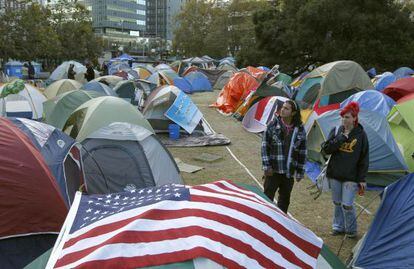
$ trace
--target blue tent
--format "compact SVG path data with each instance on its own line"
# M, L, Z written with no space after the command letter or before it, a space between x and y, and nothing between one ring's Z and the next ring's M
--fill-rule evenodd
M110 65L108 70L108 74L111 75L112 75L119 71L123 70L127 70L131 69L128 64L129 63L122 62L120 63L115 63Z
M175 86L184 92L189 94L192 93L193 89L191 84L187 79L180 77L178 77L174 79L174 86Z
M387 87L390 84L396 81L397 79L397 78L393 73L389 72L386 72L382 74L378 76L378 77L374 84L375 88L376 89L374 90L381 91Z
M189 74L184 77L184 79L188 81L191 84L192 88L190 93L196 92L211 91L212 91L212 86L206 75L200 72L190 72Z
M367 135L369 143L369 166L367 180L370 185L384 186L388 185L396 180L408 170L408 168L396 142L392 134L386 118L381 114L374 112L365 110L361 110L358 117L360 122L364 129ZM338 110L327 112L319 116L315 121L307 136L308 140L308 158L312 161L322 162L323 159L321 155L321 144L325 141L328 136L330 131L341 123L341 118Z
M263 70L267 72L270 71L270 68L269 68L265 66L260 66L256 68Z
M102 83L95 81L90 81L82 86L83 90L88 91L95 91L103 94L109 96L117 96L115 92L108 86Z
M406 77L408 77L414 74L414 70L410 69L412 68L406 67L402 67L398 68L398 69L394 71L394 74L397 78L398 79Z
M377 73L375 68L373 68L375 67L371 68L368 70L367 71L368 76L371 78L375 77Z
M375 217L354 259L353 266L360 268L373 268L377 269L386 268L414 268L414 254L413 256L414 243L414 174L409 174L385 189L382 197L382 201Z
M376 112L386 117L391 109L395 105L395 101L386 95L380 92L373 90L365 90L367 91L362 91L354 94L342 102L340 106L342 108L352 101L357 102L360 106L360 110L366 110Z

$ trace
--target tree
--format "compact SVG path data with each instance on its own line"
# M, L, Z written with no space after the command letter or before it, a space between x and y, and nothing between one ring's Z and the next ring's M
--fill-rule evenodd
M58 51L60 44L56 34L51 26L49 19L50 17L50 11L35 3L29 5L24 9L13 11L8 11L1 17L0 32L2 39L0 43L0 51L2 51L2 58L7 59L8 57L25 60L33 60L37 58L49 59L54 57Z
M298 69L317 63L324 63L344 59L353 60L361 64L366 68L374 66L381 70L394 70L397 66L412 65L414 29L408 10L394 1L390 0L290 0L288 1L281 1L272 9L258 11L254 17L255 29L258 41L258 48L264 50L268 60L281 64L284 70L292 72Z
M76 59L82 60L85 59L96 59L102 52L103 43L101 39L95 36L93 32L91 20L88 10L82 5L76 2L65 0L60 0L51 8L52 15L51 19L55 30L58 35L61 45L61 49L58 57L65 60Z

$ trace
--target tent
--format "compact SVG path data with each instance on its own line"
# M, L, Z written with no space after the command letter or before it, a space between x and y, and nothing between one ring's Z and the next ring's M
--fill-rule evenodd
M147 79L152 73L149 69L143 66L140 66L132 69L135 70L138 74L140 79Z
M110 62L125 61L133 61L134 59L134 58L126 53L124 53L118 57L114 58L111 59Z
M14 81L0 86L0 116L17 117L22 117L32 119L41 119L43 116L43 103L47 100L45 96L36 88L30 84L26 84L21 80L16 80Z
M0 262L2 268L22 268L52 246L63 223L75 194L82 182L81 160L78 145L73 139L51 126L38 122L26 119L12 118L7 119L0 117L0 164L0 226Z
M251 67L246 68L233 75L229 81L221 91L215 103L210 106L215 107L220 111L225 114L229 114L235 112L238 107L248 95L250 91L256 90L259 85L258 79L265 73L265 71Z
M174 122L165 115L167 110L171 107L176 99L182 91L174 86L161 86L152 92L145 102L143 112L144 117L148 120L157 133L166 132L168 131L168 125ZM205 125L203 119L198 123L194 131L195 133L202 134L209 134L212 132L206 124ZM192 123L196 115L187 114L186 122Z
M394 71L394 75L395 75L397 80L402 78L409 77L414 74L414 70L408 67L401 67Z
M167 85L174 85L174 80L180 78L176 72L172 70L160 70L156 72L155 72L149 77L146 79L150 82L157 85L158 86Z
M90 91L76 90L74 91L67 92L52 99L47 101L43 104L45 117L45 122L59 129L63 128L67 120L70 116L79 106L88 101L97 97L104 96L100 93L95 91Z
M376 112L361 110L359 114L359 121L363 127L367 135L369 143L369 159L370 159L367 182L374 185L385 186L394 181L400 176L409 170L404 159L392 134L386 118ZM341 122L339 110L327 112L317 117L307 135L308 158L312 161L321 162L326 162L321 155L321 144L325 141L331 130Z
M69 79L62 79L54 82L45 89L44 93L47 98L50 99L69 91L76 90L80 89L83 85L77 81Z
M380 91L381 91L389 85L397 80L397 78L393 73L389 72L386 72L376 77L374 81L375 90Z
M318 99L320 99L319 107L340 103L348 97L356 92L368 89L372 89L373 87L369 77L359 64L352 61L336 61L324 65L315 69L305 77L299 89L295 99L302 108L308 107L313 104Z
M86 67L82 64L78 62L74 61L65 61L55 69L52 73L49 78L50 80L55 81L68 78L67 73L68 70L70 65L73 64L74 66L74 71L76 72L75 79L79 82L85 82L84 75L86 72Z
M121 98L109 96L105 96L92 99L86 102L75 110L68 119L63 129L67 133L69 134L78 141L83 141L92 133L101 128L108 125L113 122L125 122L137 125L142 126L152 132L154 131L151 126L144 118L137 108L136 108Z
M257 133L262 132L266 130L268 124L274 117L275 112L279 112L283 104L288 98L283 97L279 96L268 96L253 105L248 111L244 117L242 123L243 127L248 131L253 133Z
M414 222L414 174L409 174L393 184L386 187L382 195L381 203L367 233L362 240L360 247L356 249L355 255L351 263L351 268L383 269L388 268L413 268L414 264L414 255L412 255L414 236L414 229L412 229Z
M97 78L96 78L93 80L92 81L100 82L107 85L112 88L120 81L125 80L121 77L112 75L106 75L108 76L104 76Z
M116 93L107 85L103 83L92 80L85 84L80 88L84 90L85 91L92 91L100 93L102 95L112 96L116 96Z
M410 99L407 98L404 102L398 102L391 110L388 116L388 121L393 135L400 149L409 168L410 173L414 171L414 139L413 141L414 133L414 118L413 114L414 100L414 94L412 94Z
M224 72L219 76L214 84L213 89L216 90L222 90L223 88L228 82L235 73L234 71L229 70Z
M404 78L400 79L395 82L388 85L383 91L383 93L387 95L396 101L397 101L401 98L409 94L414 93L414 77L407 77L409 78Z
M114 88L114 90L117 96L129 102L134 105L138 105L137 101L135 100L136 96L136 86L134 82L135 81L120 81Z
M169 65L165 64L159 64L154 68L159 71L164 70L171 70L172 72L172 69Z
M366 110L376 112L380 114L385 117L386 117L393 106L395 105L395 101L386 95L382 93L375 90L367 90L356 93L348 98L342 102L340 106L341 108L345 107L348 103L352 102L356 102L360 105L360 110Z
M183 78L178 78L174 79L174 85L186 93L202 92L207 91L212 91L212 87L208 79L203 73L194 71L196 72L191 72L188 74Z
M134 189L138 189L172 183L182 184L182 180L177 166L173 158L166 148L162 145L153 132L141 126L122 122L114 122L91 133L82 143L82 155L84 164L85 178L85 185L88 193L93 194L113 193Z

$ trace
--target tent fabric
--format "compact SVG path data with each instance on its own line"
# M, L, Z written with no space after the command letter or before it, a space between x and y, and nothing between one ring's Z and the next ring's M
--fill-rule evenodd
M388 85L383 91L383 93L387 95L396 101L397 101L405 96L409 94L414 93L414 80L413 76L408 78L404 78L400 79L395 82Z
M190 84L191 86L191 93L196 92L212 91L212 87L210 82L207 77L203 73L199 72L192 72L188 74L184 77Z
M414 172L414 160L413 156L414 152L414 142L412 138L414 137L414 117L413 115L414 99L412 99L407 101L396 104L391 110L388 116L388 120L393 135L398 144L399 147L404 156L410 172Z
M223 88L228 82L235 73L234 71L228 70L229 71L222 70L225 71L223 74L218 77L213 87L214 90L222 90Z
M125 80L127 81L120 81L113 89L117 96L123 99L124 99L134 105L137 105L137 102L135 100L136 86L134 82L135 81L129 81Z
M60 189L60 192L65 201L68 206L71 204L75 193L78 189L80 185L81 171L80 165L71 165L71 160L76 159L77 162L79 160L71 156L79 154L76 141L52 126L39 122L26 119L8 119L27 136L38 149L53 175ZM73 153L70 157L69 155Z
M115 92L108 86L106 84L95 81L90 81L82 86L81 88L85 91L92 91L100 93L102 95L112 96L116 96Z
M386 117L391 109L395 104L394 100L382 93L374 90L369 90L365 91L359 92L351 96L342 102L340 106L342 108L351 102L356 102L360 105L360 110L366 110L376 112L380 114L385 117Z
M69 91L76 90L80 89L82 86L82 84L74 80L68 79L62 79L54 82L45 89L44 93L47 98L50 99L54 97L62 94Z
M414 257L412 254L414 243L414 231L412 228L414 224L414 174L409 174L393 184L388 186L384 191L381 203L354 261L353 268L373 268L377 269L386 268L412 268L414 265Z
M287 98L278 96L270 96L261 100L252 106L248 111L244 117L242 123L243 127L248 131L253 133L257 133L262 132L266 130L268 124L274 117L275 112L280 111L281 107L286 100L288 100Z
M159 186L171 183L183 184L182 180L175 162L168 150L163 146L152 132L141 126L119 122L115 122L96 131L92 134L83 143L85 150L83 154L84 166L86 178L86 186L89 193L111 193L123 191L132 187L139 189L154 186Z
M72 113L63 129L66 132L78 141L83 141L93 132L113 122L125 122L142 126L153 132L151 125L148 122L136 108L124 100L120 98L108 96L91 99L79 107Z
M369 154L370 160L368 172L374 174L367 177L367 182L376 185L386 185L390 182L381 182L379 178L379 174L384 174L388 175L390 181L396 178L391 175L400 175L409 170L394 138L387 121L383 116L375 112L362 110L359 114L359 122L363 127L367 135L369 143ZM307 135L308 147L308 156L311 161L325 162L321 155L321 144L325 141L328 136L330 131L336 126L340 124L341 120L339 110L327 112L317 117Z
M0 118L0 152L0 193L0 238L15 236L34 233L42 233L59 232L67 213L67 206L60 192L59 187L53 175L39 150L25 134L9 120L4 118Z
M192 86L190 82L186 79L181 77L178 77L174 79L173 85L180 89L182 91L186 93L192 93Z
M374 82L375 90L380 91L381 91L389 85L397 80L397 78L393 73L389 72L385 72L377 77Z
M45 122L62 130L67 120L70 116L79 106L88 101L94 98L102 96L102 94L98 92L92 91L75 90L66 93L49 100L44 103Z
M397 80L403 78L408 77L414 74L414 70L408 67L401 67L394 71L394 74Z
M75 77L77 81L81 82L82 80L81 79L86 72L86 67L80 63L75 61L65 61L55 69L52 73L49 78L50 80L55 81L63 79L68 79L67 74L70 64L74 64L74 70L76 73Z
M29 112L28 118L35 119L41 119L43 116L43 104L47 99L38 89L33 86L29 84L24 84L24 89L15 94L8 95L4 98L0 98L0 115L5 116L13 116L12 112ZM0 96L4 88L7 84L0 86ZM30 105L30 110L28 109Z
M218 97L215 103L210 106L215 107L220 111L226 114L235 112L243 96L245 96L247 92L258 87L259 83L256 78L248 73L244 72L239 72L232 76L232 77L229 81L220 92Z
M125 80L121 77L112 75L106 75L108 76L104 76L97 78L96 78L93 80L92 81L100 82L104 84L108 84L108 86L112 88L120 81Z

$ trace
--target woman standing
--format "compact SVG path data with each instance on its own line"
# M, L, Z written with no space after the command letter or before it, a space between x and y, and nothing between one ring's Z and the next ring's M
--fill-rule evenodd
M331 235L337 235L346 233L348 237L353 238L357 236L357 225L355 209L353 205L356 191L359 189L362 194L365 190L366 186L365 179L368 169L369 163L369 146L367 136L363 128L358 122L359 105L355 102L351 102L341 110L340 114L342 118L342 125L333 129L330 133L326 142L322 144L322 151L326 154L332 154L327 169L327 176L330 181L332 192L332 198L334 206L334 215Z
M279 117L277 114L273 121L268 125L267 129L264 133L262 141L262 161L264 173L264 194L273 202L276 191L279 190L277 206L283 211L287 213L290 202L290 196L294 184L294 180L299 181L304 177L304 169L306 158L306 134L301 119L300 109L294 100L288 100L283 105Z

